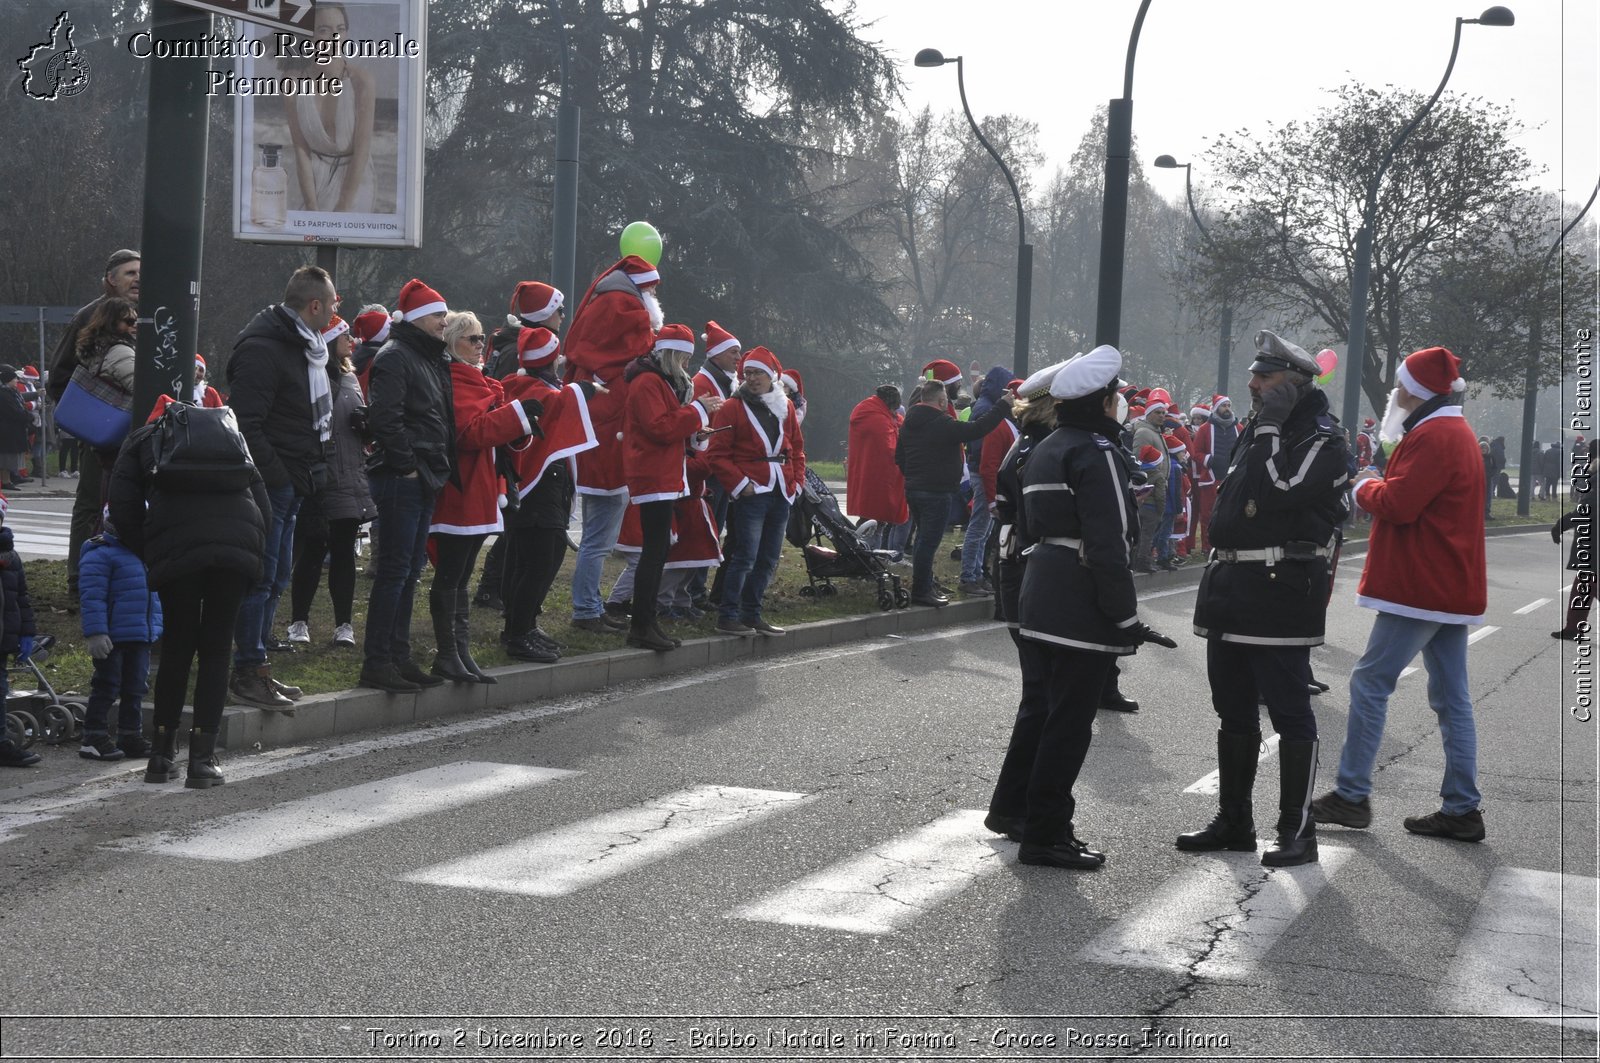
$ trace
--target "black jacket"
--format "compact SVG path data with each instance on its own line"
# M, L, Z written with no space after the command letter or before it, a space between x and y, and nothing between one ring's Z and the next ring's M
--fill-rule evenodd
M1219 488L1208 531L1209 544L1218 549L1281 548L1294 543L1331 550L1338 530L1348 514L1347 500L1351 454L1322 390L1314 389L1296 404L1281 430L1249 420L1235 445L1231 469ZM1250 645L1281 647L1322 645L1330 584L1329 558L1315 557L1301 560L1209 562L1199 589L1194 620L1195 634Z
M213 492L161 492L153 486L151 472L155 463L153 437L158 425L141 426L128 436L111 472L108 504L112 523L121 542L144 561L149 571L149 585L155 591L185 576L216 569L239 573L252 583L259 578L271 506L261 476L255 475L249 490L226 489Z
M36 635L35 618L22 561L14 549L13 533L10 528L0 527L0 592L3 596L3 608L0 613L3 618L3 631L0 635L0 654L16 654L20 647L20 637Z
M51 355L47 371L48 377L46 390L52 406L59 404L78 362L76 351L79 336L88 323L94 312L108 296L102 295L79 309L74 315Z
M962 469L961 444L980 439L999 424L1007 408L998 404L976 420L961 422L937 407L919 403L909 409L899 432L895 459L904 476L906 490L945 493L956 493L960 487Z
M389 338L374 360L368 385L368 424L375 448L367 463L368 470L384 470L404 476L416 471L424 484L435 492L454 477L456 468L455 427L450 361L445 344L407 321L394 323Z
M519 370L519 338L525 327L508 325L496 330L492 335L490 341L490 353L483 368L484 375L501 381Z
M313 466L324 462L323 444L313 422L305 343L288 311L280 303L259 312L238 336L226 368L229 393L228 405L234 410L254 462L269 488L292 485L297 496L313 494Z
M1003 460L997 473L994 524L998 547L996 566L996 617L1015 631L1020 621L1019 600L1027 557L1025 551L1034 544L1027 534L1025 497L1023 493L1023 478L1033 450L1053 429L1045 424L1018 425L1020 435Z
M26 408L20 395L9 383L0 383L0 453L13 454L24 454L29 452L29 434L32 427L32 416Z
M1079 426L1062 426L1034 447L1023 476L1026 534L1035 544L1025 566L1019 602L1020 635L1052 646L1117 655L1132 654L1136 649L1128 633L1137 620L1137 602L1129 561L1139 528L1130 483L1131 463L1115 439ZM1048 539L1073 539L1078 545L1068 545Z

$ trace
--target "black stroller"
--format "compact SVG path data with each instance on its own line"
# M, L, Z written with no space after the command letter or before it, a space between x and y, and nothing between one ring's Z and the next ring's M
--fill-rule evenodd
M825 597L837 593L831 581L836 578L868 579L876 582L878 607L883 610L909 607L910 591L902 585L900 577L889 570L888 564L899 559L898 552L872 549L844 514L831 490L811 471L807 470L804 482L792 508L786 533L789 542L802 550L809 584L798 591L805 597Z

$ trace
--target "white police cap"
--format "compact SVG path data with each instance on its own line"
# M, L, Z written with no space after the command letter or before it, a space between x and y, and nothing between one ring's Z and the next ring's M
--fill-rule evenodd
M1323 372L1314 359L1306 350L1268 330L1261 330L1255 335L1256 357L1249 368L1249 372L1267 372L1290 371L1316 377Z
M1117 384L1122 362L1122 355L1114 346L1102 345L1085 354L1080 354L1061 366L1050 385L1050 395L1059 400L1070 400L1090 395Z
M1065 360L1035 372L1029 376L1017 390L1018 398L1033 399L1048 395L1053 381L1058 373L1071 361Z

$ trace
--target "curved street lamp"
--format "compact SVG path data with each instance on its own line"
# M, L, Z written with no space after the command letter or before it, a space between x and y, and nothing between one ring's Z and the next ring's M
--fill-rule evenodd
M1108 117L1095 344L1120 347L1120 319L1124 268L1128 194L1132 141L1131 121L1134 62L1139 36L1151 0L1141 0L1130 36L1126 57L1123 97L1109 102Z
M958 88L965 116L975 136L999 167L1009 186L1015 202L1018 221L1017 281L1014 338L1013 371L1016 376L1026 378L1029 374L1029 341L1031 302L1032 247L1027 241L1023 205L1017 184L1005 163L982 133L969 107L964 89L963 60L961 56L946 58L938 49L926 48L919 51L913 59L916 67L937 67L952 63L957 64Z
M1366 186L1361 228L1357 232L1354 269L1352 278L1346 361L1348 367L1343 414L1344 424L1348 427L1356 424L1359 416L1360 389L1365 367L1365 338L1373 236L1378 187L1398 151L1439 99L1453 71L1460 43L1462 27L1469 23L1503 28L1514 25L1514 14L1502 5L1485 9L1477 19L1456 18L1452 48L1445 72L1434 93L1387 147Z
M1214 394L1227 394L1231 347L1232 311L1224 284L1221 311L1217 385ZM1182 168L1185 172L1185 186L1186 200L1192 217L1207 247L1215 253L1216 246L1197 212L1193 198L1191 182L1192 163L1178 163L1173 156L1164 154L1154 160L1153 165L1158 168Z

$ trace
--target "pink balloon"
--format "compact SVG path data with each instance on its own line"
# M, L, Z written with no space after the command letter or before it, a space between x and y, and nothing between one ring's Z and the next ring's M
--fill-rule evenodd
M1337 367L1339 360L1338 354L1333 349L1324 349L1315 356L1315 361L1322 375L1331 374Z

